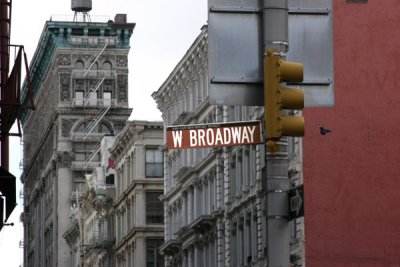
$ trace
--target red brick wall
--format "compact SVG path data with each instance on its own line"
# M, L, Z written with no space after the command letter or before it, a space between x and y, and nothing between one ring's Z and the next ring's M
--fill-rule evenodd
M306 135L303 140L304 177L305 191L306 263L307 267L339 267L400 266L400 78L400 0L370 0L364 4L350 4L343 0L334 0L334 57L335 105L331 108L306 108L304 112L306 123ZM334 132L325 136L320 135L317 126L319 122Z

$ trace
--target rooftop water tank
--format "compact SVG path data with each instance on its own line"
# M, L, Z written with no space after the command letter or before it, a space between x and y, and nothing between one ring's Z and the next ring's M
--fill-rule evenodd
M91 10L92 8L92 0L71 0L71 9L76 12L87 12Z

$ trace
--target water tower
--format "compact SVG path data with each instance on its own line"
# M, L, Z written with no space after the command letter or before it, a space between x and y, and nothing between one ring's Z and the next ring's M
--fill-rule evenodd
M86 20L90 21L90 17L88 13L92 8L92 0L71 0L71 9L75 12L74 17L74 21L78 20L77 19L77 16L80 12L81 13L83 18L83 22L86 22Z

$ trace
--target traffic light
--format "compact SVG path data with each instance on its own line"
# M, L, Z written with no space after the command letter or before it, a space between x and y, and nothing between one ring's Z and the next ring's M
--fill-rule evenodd
M303 64L301 63L286 61L281 59L279 55L273 53L277 50L269 49L264 57L264 98L266 134L267 140L277 140L284 136L304 136L304 118L301 116L295 116L284 114L282 109L304 109L304 91L299 89L291 89L280 86L282 82L299 82L303 81Z

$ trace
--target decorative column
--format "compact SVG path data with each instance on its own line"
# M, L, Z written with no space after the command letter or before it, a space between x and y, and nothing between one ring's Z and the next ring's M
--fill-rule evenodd
M188 205L187 214L187 223L190 224L192 222L193 218L193 195L194 197L193 187L189 187L188 191L187 192Z
M182 223L181 227L184 226L186 226L188 224L188 220L187 216L188 212L188 193L187 191L183 191L182 194L182 214L181 212L182 218Z
M194 199L193 205L194 203L193 208L194 206L193 213L193 220L198 217L199 213L198 211L198 207L199 203L197 203L198 201L199 192L198 187L197 185L193 185L193 191L194 189L193 196L193 201Z
M72 174L71 165L73 158L73 154L70 152L59 152L57 156L57 176L56 181L58 190L54 194L58 196L57 207L56 211L57 215L56 219L59 222L54 225L58 225L57 234L57 242L58 259L58 263L64 266L71 266L71 261L70 250L67 244L64 240L63 235L68 229L70 220L69 219L69 213L64 211L70 210L70 202L72 190Z

